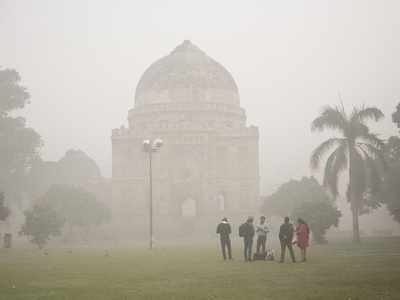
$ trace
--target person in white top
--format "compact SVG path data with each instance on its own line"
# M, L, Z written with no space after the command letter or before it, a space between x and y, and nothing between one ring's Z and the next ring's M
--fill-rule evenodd
M257 242L257 253L265 253L266 247L267 234L269 233L269 229L267 224L266 223L266 218L265 216L261 216L260 219L260 223L256 226ZM262 252L259 251L262 250Z

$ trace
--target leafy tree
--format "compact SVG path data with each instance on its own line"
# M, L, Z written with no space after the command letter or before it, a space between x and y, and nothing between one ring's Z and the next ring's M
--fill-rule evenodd
M43 197L42 201L52 207L58 214L64 218L66 223L73 226L83 227L96 226L109 222L111 214L109 208L101 202L97 201L94 195L80 187L64 185L53 185Z
M274 215L278 215L283 217L291 214L292 211L302 203L308 201L324 201L331 202L325 190L320 185L314 177L304 177L300 180L291 180L281 185L276 192L266 198L262 208L263 213L270 216Z
M0 114L5 117L9 112L17 109L21 109L25 107L25 105L29 103L28 101L30 96L26 89L19 84L20 80L19 74L15 70L9 69L0 69Z
M55 162L47 161L43 161L40 159L35 160L32 165L28 174L27 185L27 189L32 198L38 198L48 191L52 185L57 184L84 187L88 186L95 179L102 178L99 168L94 160L81 150L68 150L60 160Z
M393 164L400 161L400 138L396 136L393 136L389 138L385 144L384 149L384 154L385 158L388 163L389 164Z
M0 68L0 167L0 189L4 191L10 202L18 202L21 198L21 192L23 189L25 175L32 162L38 155L38 150L42 143L39 135L31 128L26 127L25 119L21 117L14 117L9 114L23 108L29 103L29 94L24 87L20 85L20 75L14 70Z
M64 219L58 215L52 207L48 204L40 201L38 204L34 205L32 209L25 211L25 222L21 229L20 234L32 237L31 242L37 245L41 250L43 247L52 236L56 236L61 234L61 230L64 224Z
M314 241L318 243L325 243L326 241L325 234L328 229L333 226L337 227L339 223L339 219L342 215L340 211L330 202L326 201L312 200L314 201L307 201L301 204L293 210L292 214L292 218L296 219L299 218L306 220L310 227Z
M313 234L313 237L316 242L321 242L325 241L324 235L331 226L337 226L341 215L334 204L333 200L329 197L324 188L319 184L315 178L311 178L304 177L300 180L292 180L281 185L276 192L271 195L266 197L262 208L263 213L270 216L274 215L278 215L283 217L289 215L296 217L301 217L307 221Z
M5 204L4 201L5 203L4 193L2 192L0 192L0 222L2 222L6 221L10 214L10 210L9 209ZM0 233L0 238L1 236L1 231Z
M400 222L400 137L390 137L385 145L384 152L388 167L385 173L384 182L384 187L382 191L378 196L383 199L389 212L397 222Z
M58 162L58 167L60 178L60 183L67 185L84 186L91 180L96 179L101 177L101 173L99 168L95 161L82 151L70 149L65 154Z
M397 222L400 222L400 162L398 162L394 165L390 166L385 176L385 186L383 194L383 198L387 208L389 212Z
M338 184L340 175L347 170L348 174L348 186L346 195L351 206L353 221L353 241L360 242L359 223L359 215L365 211L365 208L375 208L379 206L378 198L369 196L378 193L382 177L380 172L385 164L382 150L384 146L384 142L375 134L371 133L365 123L369 120L380 121L384 115L380 110L374 107L368 107L354 108L351 114L347 114L343 107L334 107L326 106L321 113L312 123L312 131L322 131L328 129L335 130L343 136L339 138L335 137L327 140L314 150L311 157L311 169L318 169L322 161L326 154L330 153L326 161L325 166L323 185L329 189L333 196L338 196L339 190Z

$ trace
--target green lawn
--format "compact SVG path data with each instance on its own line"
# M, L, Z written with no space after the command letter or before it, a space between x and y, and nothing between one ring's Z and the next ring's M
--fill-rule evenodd
M89 299L93 300L112 299L236 299L346 299L383 299L400 299L400 238L366 239L361 246L353 246L350 242L334 243L324 246L313 246L310 250L309 262L293 264L289 263L263 262L243 263L241 255L241 244L234 245L235 262L222 262L216 248L212 246L191 247L185 246L164 247L151 251L141 248L110 249L110 256L105 258L103 250L75 249L70 253L65 249L50 249L47 256L37 250L25 249L0 250L0 300L31 299Z

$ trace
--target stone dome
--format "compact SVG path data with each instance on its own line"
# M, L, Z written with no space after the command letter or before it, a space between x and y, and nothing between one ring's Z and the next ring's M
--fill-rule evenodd
M135 96L135 107L151 104L160 103L193 102L214 103L221 103L239 106L239 95L237 86L231 74L219 63L205 54L203 51L186 39L182 44L178 45L170 54L154 62L143 74L137 86Z

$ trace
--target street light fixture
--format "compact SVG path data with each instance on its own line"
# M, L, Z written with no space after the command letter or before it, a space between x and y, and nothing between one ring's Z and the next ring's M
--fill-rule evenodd
M153 153L157 152L162 146L163 142L160 138L156 138L158 139L152 140L147 139L143 141L143 148L144 152L148 153L149 163L149 226L150 238L149 245L150 249L153 249L153 199L152 192L153 194L152 187L153 183L151 182L153 181L152 174L152 157Z

